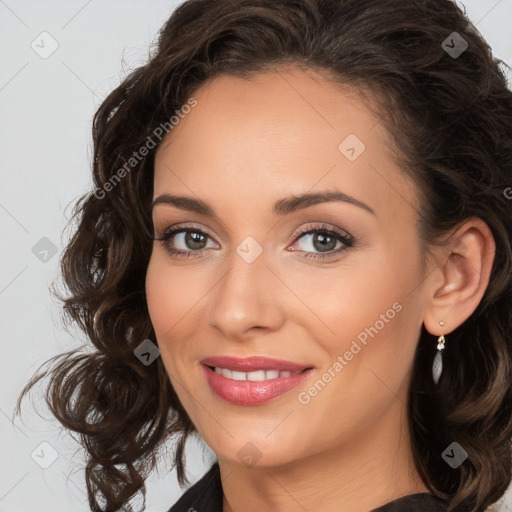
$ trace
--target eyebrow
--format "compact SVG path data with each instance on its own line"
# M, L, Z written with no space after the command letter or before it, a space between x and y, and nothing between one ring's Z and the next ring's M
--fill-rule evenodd
M314 205L327 202L343 202L357 206L365 210L374 215L377 215L371 207L359 200L338 190L314 193L307 193L280 199L273 204L272 211L273 215L279 216L283 216ZM151 211L157 206L162 204L174 206L174 207L212 217L216 215L214 209L204 201L195 198L164 193L153 200Z

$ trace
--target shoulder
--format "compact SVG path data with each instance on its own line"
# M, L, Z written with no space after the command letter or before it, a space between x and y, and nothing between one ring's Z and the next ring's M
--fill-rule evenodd
M222 512L223 495L220 474L219 462L215 462L204 476L197 482L189 488L169 510L168 512L192 512L196 511L205 512Z

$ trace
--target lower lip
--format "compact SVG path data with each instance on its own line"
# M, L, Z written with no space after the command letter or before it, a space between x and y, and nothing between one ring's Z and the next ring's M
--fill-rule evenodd
M240 405L256 405L268 402L274 398L283 395L299 385L311 375L314 369L308 369L298 374L287 377L282 377L261 381L238 381L224 377L205 365L201 364L209 385L212 390L221 398L233 404Z

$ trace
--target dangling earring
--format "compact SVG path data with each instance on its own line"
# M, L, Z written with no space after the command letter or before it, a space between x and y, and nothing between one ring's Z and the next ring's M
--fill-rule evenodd
M442 357L441 351L445 348L445 339L443 333L438 339L437 352L433 362L432 371L433 380L436 385L438 384L443 368ZM444 321L440 321L440 325L444 327Z

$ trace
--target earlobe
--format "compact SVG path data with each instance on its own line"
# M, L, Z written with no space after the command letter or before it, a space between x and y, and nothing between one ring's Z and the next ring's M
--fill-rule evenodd
M459 326L475 311L483 296L488 285L495 254L495 242L491 231L485 222L478 218L470 218L459 225L450 237L448 243L439 248L435 257L436 264L427 283L427 301L424 316L424 324L427 331L436 336L449 333ZM444 328L439 325L440 319L445 321Z

